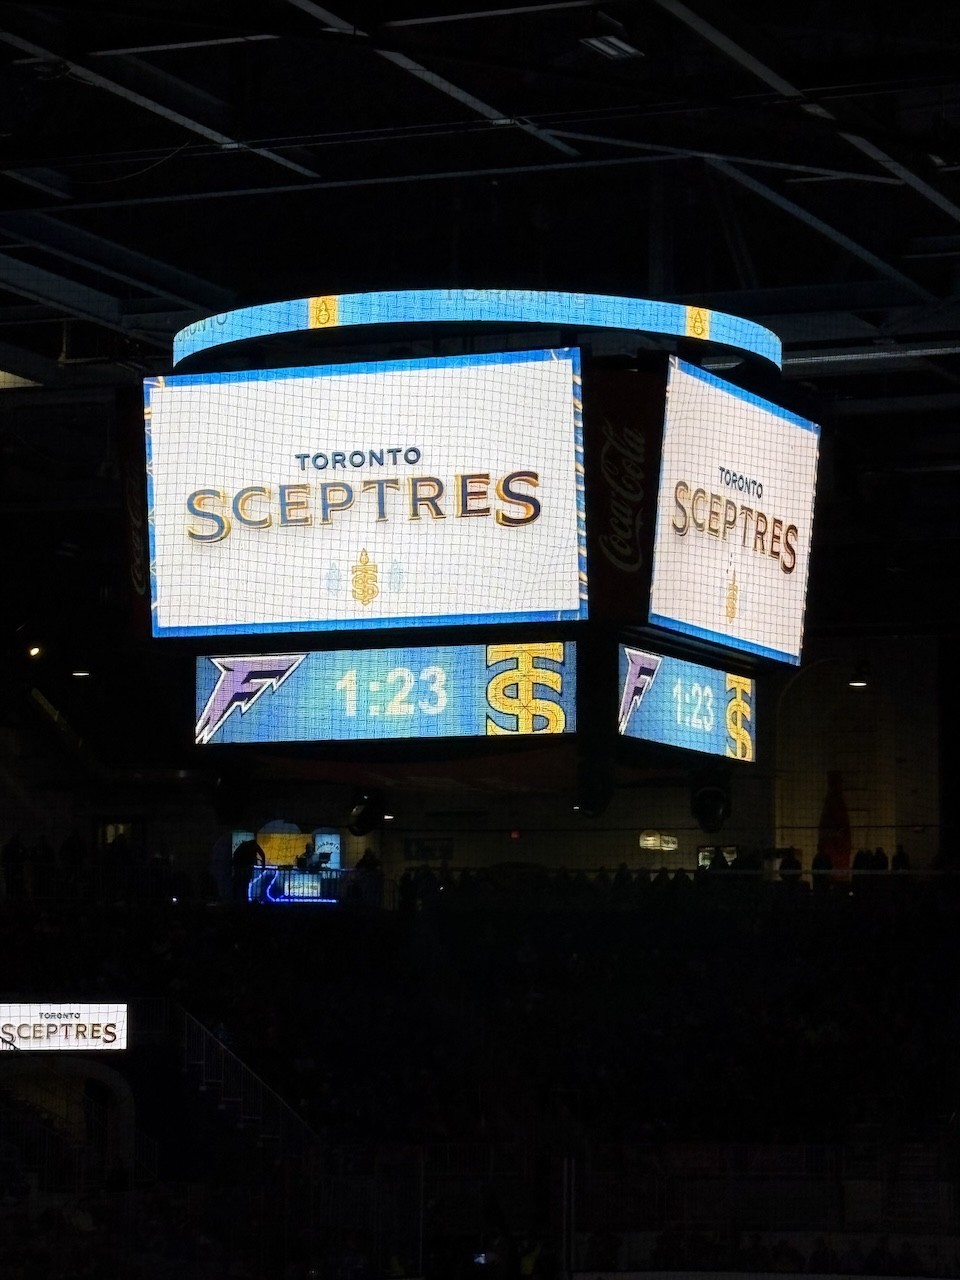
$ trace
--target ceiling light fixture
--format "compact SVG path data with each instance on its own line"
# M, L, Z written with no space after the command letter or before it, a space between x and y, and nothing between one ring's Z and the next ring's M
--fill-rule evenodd
M609 59L618 60L644 57L643 52L619 36L608 34L582 37L580 43L591 50Z

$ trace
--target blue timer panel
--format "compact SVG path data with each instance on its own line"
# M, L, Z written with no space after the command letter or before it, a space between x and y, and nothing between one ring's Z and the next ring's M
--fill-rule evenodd
M344 741L561 734L575 731L576 681L574 644L567 641L211 657L197 658L196 744Z
M754 683L751 679L621 644L619 659L620 691L619 728L621 735L742 761L755 759Z

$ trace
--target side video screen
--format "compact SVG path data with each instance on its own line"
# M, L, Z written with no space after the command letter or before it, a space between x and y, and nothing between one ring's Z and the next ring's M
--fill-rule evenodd
M631 646L621 644L619 662L620 689L619 732L624 736L748 762L755 759L755 685L752 679Z
M694 367L671 358L667 389L649 618L655 625L734 649L795 664L800 662L818 464L819 426Z

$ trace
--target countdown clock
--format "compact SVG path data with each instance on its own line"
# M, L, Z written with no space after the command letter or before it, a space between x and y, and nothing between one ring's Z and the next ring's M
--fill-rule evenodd
M621 645L619 666L620 678L619 728L621 735L745 761L755 759L754 683L751 679L647 650Z
M247 743L566 734L576 729L576 680L574 643L546 642L198 657L196 743Z

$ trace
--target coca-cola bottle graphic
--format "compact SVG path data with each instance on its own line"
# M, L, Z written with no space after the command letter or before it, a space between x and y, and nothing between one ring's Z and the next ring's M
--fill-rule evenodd
M849 873L851 853L851 838L849 818L842 787L842 774L838 771L827 771L827 789L818 826L817 851L828 856L834 872Z

